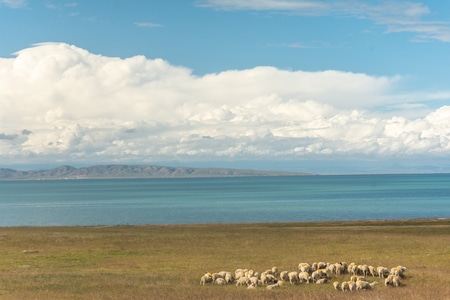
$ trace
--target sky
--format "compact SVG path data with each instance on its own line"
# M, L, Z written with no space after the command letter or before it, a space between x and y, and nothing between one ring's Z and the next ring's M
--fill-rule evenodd
M400 1L346 0L338 1L278 0L183 0L147 1L83 0L65 1L37 0L0 0L0 166L28 169L44 166L110 164L156 164L197 167L226 167L311 172L320 174L450 172L450 24L450 1Z

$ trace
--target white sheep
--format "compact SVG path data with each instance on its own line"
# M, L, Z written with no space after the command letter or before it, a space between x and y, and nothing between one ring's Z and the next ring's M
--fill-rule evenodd
M268 274L264 272L261 275L261 280L263 284L272 284L277 282L277 280L275 276L271 274Z
M341 274L345 274L348 268L348 263L346 262L340 262L341 266Z
M218 273L212 273L212 276L211 274L213 282L216 282L214 281L218 278L224 278Z
M367 281L365 277L363 276L358 276L352 275L350 278L350 280L355 282L358 281Z
M298 276L299 276L299 281L300 283L307 282L305 283L309 284L312 278L311 277L308 272L304 271L302 272L300 272Z
M327 270L331 273L334 274L332 273L336 273L336 268L337 268L336 264L330 264L327 266Z
M359 271L361 272L363 276L367 276L369 273L369 269L368 265L365 264L363 265L358 266Z
M267 286L266 289L270 289L269 290L281 287L283 283L283 281L278 281L277 283L270 285Z
M328 279L329 277L328 273L324 269L320 269L316 271L314 271L311 275L311 279L312 277L313 282L315 282L320 279L324 278Z
M374 266L370 266L369 264L368 268L369 270L369 274L373 275L371 276L374 277L376 276L374 275L378 273L377 272Z
M320 269L326 269L327 267L327 263L323 262L319 262L317 263L317 267L318 271Z
M320 280L320 275L318 271L314 271L311 275L311 277L314 284L319 278Z
M356 285L356 283L352 281L348 281L349 289L351 291L355 291Z
M299 263L298 267L299 271L304 272L306 272L311 273L312 271L312 266L307 263Z
M320 279L319 279L314 283L319 284L323 284L327 283L328 279L327 281L327 278L322 278Z
M243 276L245 277L240 277L236 282L236 286L242 286L247 285L247 287L250 283L250 278Z
M338 281L334 281L333 283L333 287L336 288L334 289L338 291L339 289L340 283Z
M244 272L245 276L251 278L249 277L253 277L255 273L255 271L253 270L246 270L248 271Z
M215 281L215 284L220 285L224 285L226 284L225 279L219 277L219 279L218 277Z
M349 284L347 281L345 281L341 283L341 290L345 292L348 291L350 291Z
M225 278L225 275L230 272L226 271L221 271L216 274L218 274L220 278Z
M210 272L206 272L201 278L200 281L200 285L205 285L207 283L212 283L213 281L212 274Z
M350 263L347 267L347 273L354 275L356 275L357 264L356 266L356 264L352 262L353 263Z
M379 283L375 281L371 283L370 283L366 281L358 281L360 280L356 281L356 290L371 289L377 284Z
M297 284L299 280L298 273L299 272L293 271L288 273L289 282L292 284Z
M257 286L258 284L259 278L257 276L254 276L249 278L250 280L250 285L254 285Z
M288 281L289 279L288 275L289 271L284 271L280 272L280 279L283 281Z
M378 275L380 278L384 278L388 276L390 272L389 273L389 269L385 267L379 266L378 268L377 266L377 271Z
M242 277L245 277L245 272L249 271L248 270L242 269L237 269L235 272L234 278L237 280Z
M385 280L385 286L389 286L397 287L401 285L400 278L399 276L390 274Z
M405 277L404 272L406 271L406 267L402 266L399 265L399 266L392 268L390 273L393 275L399 276L399 277L403 278Z
M335 263L334 273L338 275L340 275L343 270L342 269L342 264L340 263Z
M234 281L234 277L232 273L231 272L227 272L225 275L224 280L225 278L226 283L232 283Z
M394 287L397 287L401 285L400 278L399 276L395 276L395 274L392 280L392 283Z
M278 268L276 266L273 266L270 271L272 272L270 273L276 277L279 275Z

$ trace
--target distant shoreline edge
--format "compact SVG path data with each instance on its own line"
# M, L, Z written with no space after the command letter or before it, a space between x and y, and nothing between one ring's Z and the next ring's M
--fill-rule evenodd
M45 170L36 170L24 171L6 168L0 168L0 181L11 180L65 180L88 179L112 179L167 178L186 178L231 177L271 176L314 176L318 174L295 172L273 171L221 168L202 168L180 167L173 167L153 165L99 165L87 167L77 168L67 165Z

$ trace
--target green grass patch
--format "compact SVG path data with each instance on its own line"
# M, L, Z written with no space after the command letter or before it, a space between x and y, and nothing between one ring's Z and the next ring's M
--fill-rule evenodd
M450 219L430 220L334 222L251 224L158 225L87 227L0 227L0 299L9 299L300 299L447 299L450 294ZM261 288L252 291L234 286L199 286L199 279L206 272L233 271L238 268L248 268L260 272L277 265L279 270L295 271L300 262L312 263L318 261L335 263L341 261L389 267L403 265L408 268L404 286L397 288L385 287L381 278L368 279L381 282L373 290L349 294L335 291L330 283L323 285L286 285L279 289L271 291ZM341 281L349 278L336 275L332 280Z

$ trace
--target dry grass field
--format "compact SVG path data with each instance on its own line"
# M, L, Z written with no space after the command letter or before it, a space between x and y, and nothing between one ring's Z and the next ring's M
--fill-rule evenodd
M375 221L353 222L245 224L116 226L102 227L0 227L0 299L205 299L409 299L450 299L450 219L432 220ZM334 262L344 261L370 265L391 267L402 265L407 267L406 278L402 280L403 285L397 288L384 286L383 279L368 277L368 281L379 281L375 288L367 291L343 292L334 290L331 282L323 285L309 284L292 285L286 284L277 290L268 290L263 287L251 290L233 285L199 285L200 277L206 272L233 271L238 268L247 268L261 272L274 266L281 270L295 271L300 262L312 263L317 261ZM350 275L334 276L332 280L348 280Z

